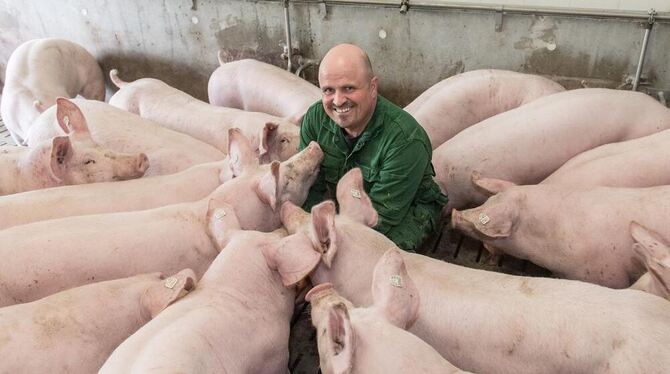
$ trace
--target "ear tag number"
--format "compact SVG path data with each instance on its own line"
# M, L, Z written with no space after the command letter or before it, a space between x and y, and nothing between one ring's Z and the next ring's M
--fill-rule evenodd
M490 221L490 217L485 214L486 213L480 213L479 218L480 223L484 225L485 225Z
M72 131L72 125L71 127L69 116L65 115L63 118L63 121L66 127L69 131Z
M399 288L403 288L403 281L401 276L397 275L392 275L390 278L390 279L392 286Z
M354 198L361 199L361 194L360 190L356 189L352 189L350 190L351 194Z
M175 277L170 277L165 280L164 286L169 289L173 289L178 282L178 279Z

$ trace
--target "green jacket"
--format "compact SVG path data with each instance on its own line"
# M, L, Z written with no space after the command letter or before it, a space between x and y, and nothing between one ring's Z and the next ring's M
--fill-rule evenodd
M434 170L431 163L432 149L426 133L413 117L381 96L378 96L376 107L371 119L350 152L340 127L327 116L320 100L309 108L302 120L300 149L304 149L312 140L317 141L324 152L324 157L317 180L311 189L303 208L307 210L325 199L335 199L335 190L338 180L349 170L356 167L361 169L364 181L364 187L378 213L379 219L375 229L388 237L403 249L416 249L430 233L434 232L447 199L433 180Z

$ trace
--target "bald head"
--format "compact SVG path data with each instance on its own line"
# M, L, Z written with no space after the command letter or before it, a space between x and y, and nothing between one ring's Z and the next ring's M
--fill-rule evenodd
M352 44L339 44L328 51L320 63L319 72L319 76L324 72L328 72L335 69L337 70L345 68L365 73L364 79L368 80L374 76L371 63L367 53L357 46Z

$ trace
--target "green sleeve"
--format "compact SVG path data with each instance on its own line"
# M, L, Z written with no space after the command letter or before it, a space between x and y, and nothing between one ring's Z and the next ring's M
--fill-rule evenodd
M395 149L390 150L379 173L379 180L375 182L370 191L369 195L379 216L379 220L375 230L385 234L393 227L401 223L407 214L423 179L423 175L430 160L425 147L420 141L416 140Z
M308 111L303 118L301 125L300 136L300 142L299 149L302 150L312 141L318 141L314 127L317 125L317 121L314 117L313 111ZM312 206L316 205L322 201L326 191L326 185L323 176L319 173L314 183L311 187L302 208L309 212Z

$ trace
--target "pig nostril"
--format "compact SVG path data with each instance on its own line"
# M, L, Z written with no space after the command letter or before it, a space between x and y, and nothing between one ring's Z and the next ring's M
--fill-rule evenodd
M147 170L149 166L148 158L144 153L140 154L138 162L138 171L139 169L142 173L143 172Z

